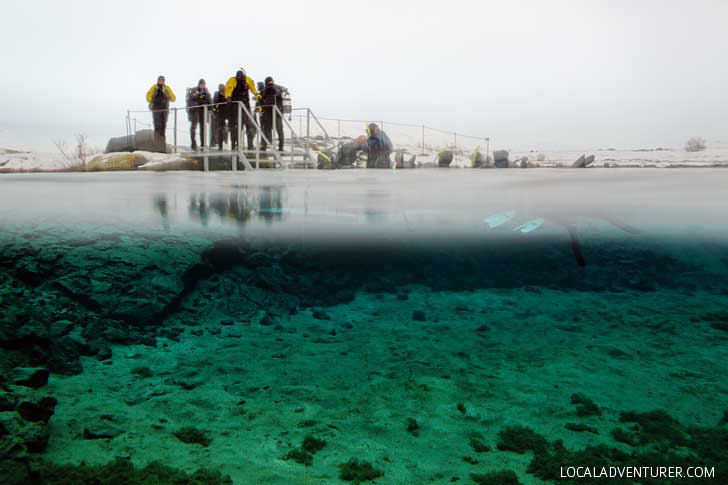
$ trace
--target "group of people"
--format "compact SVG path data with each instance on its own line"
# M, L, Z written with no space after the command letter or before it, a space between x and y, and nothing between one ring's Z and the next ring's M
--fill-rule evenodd
M288 93L286 88L276 84L273 78L268 75L263 83L256 83L241 69L224 84L219 84L216 92L211 96L204 79L200 79L197 86L188 90L186 100L186 107L190 124L191 149L197 150L198 129L201 149L206 146L205 105L212 114L212 143L221 150L229 132L232 150L238 150L238 132L245 133L248 151L254 150L256 130L252 117L256 118L263 132L260 148L265 151L272 136L274 121L277 134L278 150L283 152L284 144L283 116L274 116L274 106L278 107L280 113L284 113L283 100ZM341 146L338 153L324 154L325 163L330 163L332 168L353 164L359 152L367 152L367 168L390 168L393 145L386 133L374 122L366 127L367 134ZM165 135L171 102L176 102L175 94L167 84L164 76L159 76L156 83L147 92L146 99L153 114L155 141L165 147ZM255 99L255 109L251 111L250 102L251 92ZM238 102L245 106L238 118Z
M274 115L274 105L283 113L283 97L287 92L286 88L276 84L271 76L265 77L265 82L256 84L241 68L226 84L219 84L216 92L211 96L204 79L200 79L196 87L188 90L186 101L186 105L190 126L191 148L197 150L197 132L199 127L200 148L206 147L205 119L205 105L212 114L212 144L217 146L221 151L229 131L232 151L238 149L239 120L238 115L238 101L245 107L241 114L241 130L245 133L248 150L255 150L254 144L256 129L251 117L255 116L262 128L263 136L260 148L265 151L272 136L274 118L279 151L283 151L284 143L283 117ZM156 83L147 91L146 99L153 114L155 141L163 146L166 145L165 135L169 113L170 103L175 102L177 97L166 83L165 77L160 75ZM250 108L250 93L256 98L255 111Z

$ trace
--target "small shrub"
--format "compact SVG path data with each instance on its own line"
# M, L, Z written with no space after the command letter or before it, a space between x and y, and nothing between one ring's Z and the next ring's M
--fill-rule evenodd
M706 142L704 138L700 137L691 137L686 143L685 150L689 152L697 152L702 151L706 149Z

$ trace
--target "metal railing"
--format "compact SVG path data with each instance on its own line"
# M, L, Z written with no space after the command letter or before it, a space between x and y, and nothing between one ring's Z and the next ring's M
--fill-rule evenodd
M128 146L137 148L136 135L139 125L150 128L152 124L139 119L135 115L146 114L153 114L157 112L170 112L172 116L172 153L179 153L178 132L183 131L178 128L178 112L182 110L185 112L203 109L203 114L199 129L204 135L206 142L199 151L191 151L191 153L202 155L205 172L209 170L209 157L227 153L218 151L213 153L210 148L213 137L213 125L211 121L212 108L224 105L237 107L235 116L237 121L236 131L237 139L237 149L229 152L232 158L232 170L237 170L237 158L239 157L247 169L253 168L248 157L254 150L255 156L256 168L260 168L262 141L270 148L274 161L282 166L283 160L282 154L275 147L275 129L270 140L266 135L257 118L242 101L232 101L221 103L214 103L181 108L176 107L160 110L128 110L126 120ZM247 135L243 117L248 120L255 131L256 140L253 151L243 149L244 140L243 135ZM276 105L272 112L274 129L276 125L276 116L280 116L295 138L298 138L293 128L280 111ZM291 148L291 160L297 155L303 156L309 160L314 158L308 149L299 155ZM166 132L171 128L165 127L165 145L166 143Z
M365 133L365 126L373 122L379 125L399 147L396 151L408 152L410 148L417 150L416 155L428 157L445 149L451 150L453 154L453 165L470 164L468 153L481 151L481 144L485 144L485 154L490 155L490 138L463 134L431 127L424 124L411 124L382 120L371 120L319 117L309 108L293 108L286 116L277 105L265 106L272 113L272 128L269 140L261 126L260 111L254 114L241 100L180 108L174 107L164 110L127 110L126 125L129 146L137 148L135 137L139 126L152 127L150 123L138 119L136 115L153 113L157 111L168 111L172 113L172 152L179 153L178 133L182 131L178 125L178 112L199 109L204 111L200 129L206 136L206 143L203 149L192 153L202 155L205 171L209 170L209 156L230 154L232 161L232 170L237 170L237 159L241 160L246 169L254 168L250 162L254 154L255 168L260 168L262 141L268 147L273 156L274 164L284 167L284 157L289 156L291 164L298 158L303 158L303 165L306 169L315 160L313 152L340 147L345 139L353 139ZM213 128L210 117L214 108L221 105L236 106L237 134L238 145L236 150L211 152L210 148L213 137ZM289 146L289 152L276 150L278 116L290 133L290 137L284 137ZM249 121L255 132L254 150L243 150L243 136L247 135L243 121L244 117ZM298 130L294 129L294 120L298 120Z

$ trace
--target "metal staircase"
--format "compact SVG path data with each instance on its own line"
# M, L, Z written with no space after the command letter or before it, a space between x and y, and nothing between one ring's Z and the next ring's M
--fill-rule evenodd
M323 126L309 108L297 108L307 112L307 136L301 137L277 105L272 105L273 121L272 139L268 139L264 133L259 121L241 101L232 102L237 108L238 148L244 145L243 119L249 120L255 131L255 150L240 149L232 150L223 150L211 149L209 141L212 137L212 108L222 103L197 106L191 109L202 109L204 113L201 129L209 145L197 151L178 145L178 111L188 108L169 108L173 115L173 152L201 162L203 170L207 171L228 165L232 171L258 169L262 166L280 169L296 166L304 168L316 168L316 159L309 143L310 122L315 122L324 134L324 139L328 142L330 137ZM278 143L275 127L279 116L283 123L285 136L284 151L277 150ZM136 147L136 129L132 129L131 114L137 112L127 111L127 133L132 147ZM267 146L267 150L260 149L264 141ZM136 126L136 119L132 125Z

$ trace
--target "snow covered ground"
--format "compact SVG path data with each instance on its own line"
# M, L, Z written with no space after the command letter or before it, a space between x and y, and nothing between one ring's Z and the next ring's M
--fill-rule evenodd
M558 151L510 150L510 160L520 160L525 156L531 164L545 167L568 166L583 154L596 156L593 166L598 167L610 166L671 168L685 166L693 167L710 166L728 166L728 147L710 148L700 152L688 152L682 149L624 150L609 149L605 150L570 150ZM15 150L0 148L0 172L45 171L71 170L74 164L59 153ZM178 154L155 154L147 152L134 152L135 156L147 159L143 164L138 164L136 168L149 169L161 169L180 165L185 160ZM408 153L417 154L417 162L422 163L435 162L435 152L423 156L419 147L403 145L395 147L405 149ZM452 166L466 167L470 165L471 150L464 150L457 154ZM89 162L102 162L107 159L127 155L128 154L99 154L89 157Z

